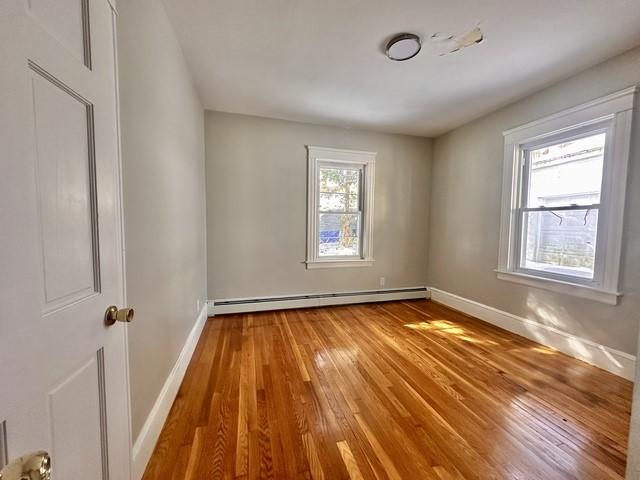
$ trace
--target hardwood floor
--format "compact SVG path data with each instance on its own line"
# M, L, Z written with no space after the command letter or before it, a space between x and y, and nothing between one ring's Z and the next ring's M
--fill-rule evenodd
M143 479L283 478L344 479L621 479L624 474L632 384L604 371L434 303L422 300L222 316L209 319Z

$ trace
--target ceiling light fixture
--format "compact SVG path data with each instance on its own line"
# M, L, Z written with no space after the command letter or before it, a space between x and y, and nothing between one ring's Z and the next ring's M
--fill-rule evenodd
M390 39L386 46L385 52L388 58L395 61L404 61L413 58L420 52L421 46L421 40L419 36L409 33L401 33Z

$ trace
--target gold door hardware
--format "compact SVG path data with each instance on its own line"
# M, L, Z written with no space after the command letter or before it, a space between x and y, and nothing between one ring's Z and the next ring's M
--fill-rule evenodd
M117 321L126 323L131 322L134 316L134 310L130 308L119 309L114 305L108 307L105 313L104 320L105 325L109 326L113 325Z
M0 471L0 480L50 480L51 476L51 460L49 454L44 451L38 451L23 456L8 465Z

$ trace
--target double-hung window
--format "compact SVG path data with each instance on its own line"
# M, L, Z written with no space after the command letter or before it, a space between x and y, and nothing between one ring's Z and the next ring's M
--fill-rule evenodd
M598 223L601 195L603 165L606 143L606 125L601 128L588 129L584 132L574 131L568 136L564 133L560 138L538 144L524 146L522 150L522 199L517 211L520 234L517 266L520 271L551 278L570 278L579 282L597 281L599 272L595 269L596 252L598 245Z
M627 169L635 89L630 89L539 121L505 132L505 154L501 236L498 272L499 278L541 288L549 289L613 304L617 303L623 220Z
M372 252L373 192L374 181L375 153L349 150L342 150L308 146L308 203L307 268L362 266L372 265Z

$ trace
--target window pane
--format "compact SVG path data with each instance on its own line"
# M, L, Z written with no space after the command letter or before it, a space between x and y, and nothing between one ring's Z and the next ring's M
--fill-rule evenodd
M606 133L601 133L594 135L534 150L529 151L530 167L528 207L571 205L571 204L586 205L599 203L602 180L603 162Z
M598 215L598 209L563 211L543 211L525 212L523 220L523 243L522 268L589 279L593 279Z
M320 202L319 207L321 212L341 211L345 211L346 196L341 193L320 193Z
M319 204L320 211L329 212L355 212L359 210L360 175L360 171L355 169L345 169L324 167L320 169L319 188L320 193Z
M321 213L319 217L319 256L359 256L360 214L345 214Z
M359 199L357 194L333 193L320 193L320 199L319 208L321 212L355 212L359 211Z

